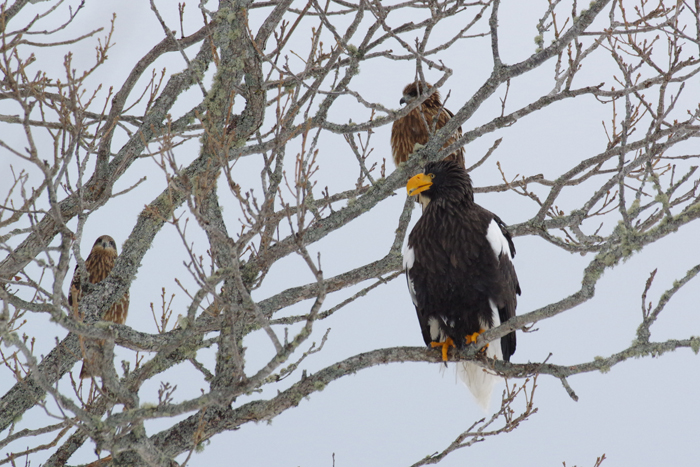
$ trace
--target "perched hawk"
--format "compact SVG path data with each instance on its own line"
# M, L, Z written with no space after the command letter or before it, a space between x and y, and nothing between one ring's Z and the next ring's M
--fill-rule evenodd
M392 126L391 143L393 159L396 166L407 160L409 155L413 152L416 143L424 145L428 142L430 135L443 127L453 116L452 112L444 108L441 102L439 92L436 91L418 107L413 110L406 116L395 121ZM400 101L401 104L408 104L433 87L429 84L421 85L415 82L407 85L403 91L403 96ZM456 160L463 168L464 164L464 149L461 147L446 158L448 160ZM461 126L453 136L448 139L443 147L447 147L462 136Z
M415 306L425 343L429 346L442 348L443 361L447 361L447 353L450 346L460 349L476 341L479 334L504 322L515 315L517 296L521 292L512 260L515 250L512 240L503 223L496 215L474 203L471 180L465 169L456 162L447 160L425 164L424 172L411 178L406 186L409 196L417 196L423 207L423 214L409 235L403 261L410 293ZM498 378L473 362L458 362L457 367L458 374L484 409L488 408L492 387ZM516 348L515 331L492 343L484 351L488 357L509 361Z
M95 284L100 282L108 276L113 267L117 254L116 244L113 238L107 235L103 235L98 238L94 244L90 253L85 262L85 266L89 276L87 279L90 283ZM127 318L129 303L129 294L127 290L125 295L108 310L104 315L102 319L106 321L111 321L120 324L124 324ZM78 306L82 294L81 289L81 280L79 267L76 266L70 289L68 300L75 317L79 319ZM87 367L91 366L84 362L81 370L80 377L85 378L92 376ZM89 362L93 363L94 361L91 357Z

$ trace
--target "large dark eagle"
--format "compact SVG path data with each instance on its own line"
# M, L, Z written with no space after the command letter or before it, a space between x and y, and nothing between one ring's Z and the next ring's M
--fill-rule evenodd
M427 163L423 173L413 176L406 185L409 196L417 196L423 207L423 214L409 235L403 261L410 293L416 309L424 340L427 346L441 347L445 362L450 345L460 349L475 341L479 334L504 322L514 316L520 288L512 260L515 250L511 237L502 221L497 216L474 202L471 180L465 169L453 160ZM473 362L459 362L456 371L485 410L488 406L492 389L497 377ZM516 348L515 331L492 343L484 351L488 357L508 361Z
M96 240L89 255L85 261L85 266L89 277L83 280L93 284L99 283L107 277L114 266L114 262L117 256L116 244L113 238L107 235L103 235ZM127 317L129 305L129 291L107 311L101 319L119 324L124 324ZM78 311L78 307L82 294L80 269L76 266L69 293L68 300L76 318L81 319ZM80 374L81 379L93 376L88 368L96 365L96 357L86 356Z
M442 128L453 116L452 112L443 107L439 93L437 89L430 97L404 117L395 121L392 126L391 143L393 159L396 166L407 160L409 155L414 152L415 144L425 145L428 141L431 134ZM426 83L422 84L413 82L407 85L403 91L403 96L400 101L401 104L408 104L429 91L433 87ZM464 148L461 147L446 157L447 160L454 160L464 167ZM446 147L462 136L461 126L446 142L442 147Z

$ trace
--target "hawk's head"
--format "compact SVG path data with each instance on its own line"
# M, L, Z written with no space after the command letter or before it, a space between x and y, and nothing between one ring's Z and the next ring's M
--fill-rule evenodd
M432 87L433 86L427 83L414 82L409 84L404 88L402 97L399 104L408 104L417 98L429 92ZM424 104L430 102L435 102L439 104L440 100L440 96L438 91L436 90L426 101Z
M117 255L117 248L115 240L111 236L107 235L101 235L95 242L93 246L92 251L96 252L104 250L106 252L112 253L113 255Z

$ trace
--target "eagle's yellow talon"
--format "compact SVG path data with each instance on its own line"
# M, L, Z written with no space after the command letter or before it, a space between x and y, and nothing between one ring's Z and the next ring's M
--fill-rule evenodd
M466 342L466 344L476 343L477 340L479 335L484 332L484 329L480 329L480 331L465 336Z
M441 347L442 349L442 358L445 363L448 359L447 355L450 346L455 347L454 341L449 337L448 336L444 342L431 342L430 344L432 348Z
M486 331L483 328L479 331L469 335L465 336L466 342L467 344L476 343L478 336L484 332ZM486 349L489 345L488 343L481 349L480 350L482 351Z

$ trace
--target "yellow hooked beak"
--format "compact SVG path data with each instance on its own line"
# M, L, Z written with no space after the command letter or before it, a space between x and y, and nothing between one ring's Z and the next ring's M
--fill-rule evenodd
M421 173L411 178L406 185L408 196L414 196L420 193L429 189L432 184L433 175Z

